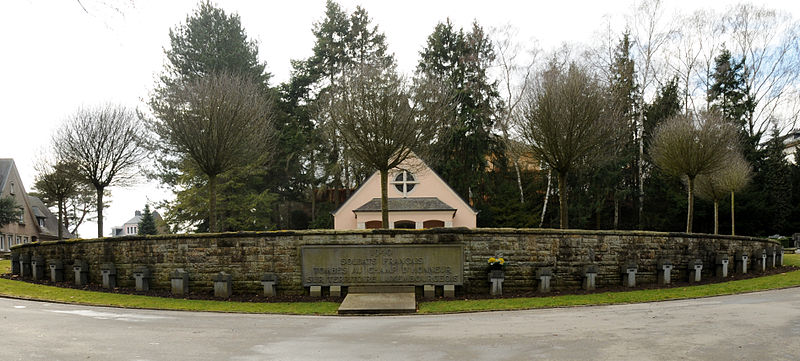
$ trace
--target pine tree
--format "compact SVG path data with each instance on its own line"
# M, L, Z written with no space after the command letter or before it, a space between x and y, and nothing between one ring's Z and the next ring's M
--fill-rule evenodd
M755 180L760 184L762 191L761 196L764 197L768 206L764 211L768 217L768 221L765 225L769 235L776 234L780 234L788 230L786 226L788 218L792 211L792 188L791 169L783 153L783 146L782 137L779 136L777 129L774 129L771 139L767 142L764 152L765 156L761 164L759 177Z
M495 57L490 39L478 23L474 23L470 31L466 32L462 29L456 30L449 19L444 23L439 23L428 38L426 47L422 50L416 73L417 77L429 81L440 81L452 91L454 119L447 122L436 144L438 159L431 160L432 166L459 195L469 200L482 199L481 194L485 192L486 160L497 139L491 132L500 99L496 82L489 79L488 71Z
M590 198L594 198L595 215L597 228L601 228L603 223L601 217L603 209L608 200L613 201L613 220L611 224L614 229L619 229L620 219L630 219L634 217L620 217L622 203L635 194L637 178L635 173L637 157L637 151L635 135L637 109L638 86L636 82L635 65L631 53L632 45L629 38L630 34L626 31L622 36L615 50L615 56L609 72L610 76L608 80L610 101L613 112L623 120L617 123L626 129L617 133L621 138L611 140L616 150L611 156L601 160L598 165L591 173L591 187Z
M288 115L302 128L303 149L295 155L295 159L301 159L304 165L305 175L304 182L310 189L312 224L325 225L330 223L329 214L320 210L338 207L338 199L331 205L317 205L316 194L319 188L339 190L343 188L354 188L373 172L351 156L331 120L324 117L318 110L324 107L319 101L335 88L347 71L365 65L388 69L395 66L394 56L388 52L385 35L373 24L366 11L359 6L350 15L335 1L327 0L323 20L315 24L312 32L315 38L313 53L309 58L292 62L293 69L291 81L282 87Z
M186 18L186 22L170 30L170 47L164 50L167 60L164 73L161 77L162 87L156 90L167 88L177 83L224 71L249 78L266 88L270 75L265 70L266 64L258 61L258 43L248 38L238 14L228 14L222 9L215 6L209 1L203 1L195 11Z
M645 183L645 192L648 196L648 206L644 211L643 227L648 230L671 231L678 229L686 225L681 220L687 206L687 200L680 179L670 176L659 168L650 166L648 171L650 175ZM644 130L643 135L645 144L651 144L654 131L662 122L681 113L683 108L679 91L677 78L673 78L659 89L652 103L646 106L644 110ZM648 147L645 154L648 164L652 164Z
M265 206L263 202L274 198L263 193L281 190L287 195L302 195L303 177L298 175L303 171L296 154L302 154L305 147L305 124L286 114L293 104L286 103L275 89L269 87L270 74L265 71L266 64L259 61L257 42L248 37L237 13L230 14L205 0L187 17L185 22L170 30L170 47L165 50L167 61L150 101L151 105L168 104L185 85L222 73L246 79L256 84L261 97L275 100L276 105L272 107L275 127L278 136L276 152L269 157L247 160L259 164L244 166L218 175L215 188L221 201L234 197L240 197L253 201L237 204L249 208L246 212L221 205L217 212L220 230L260 230L273 228L271 218L251 223L253 214L271 217L272 211L249 212L257 203L260 210ZM163 182L173 187L176 197L174 201L165 204L166 210L165 218L171 223L181 224L186 230L207 231L209 214L202 211L202 206L210 196L207 178L188 157L177 155L173 152L161 152L158 156L157 174ZM225 193L236 190L237 194ZM202 188L207 192L197 192Z
M150 210L149 205L145 205L145 207L138 225L138 235L154 235L159 233L156 226L155 220Z
M732 122L738 126L746 136L753 137L757 136L760 140L761 134L754 134L754 129L750 127L751 121L755 107L755 102L750 95L750 89L747 83L748 76L744 58L737 62L732 57L731 52L724 48L715 59L715 67L711 76L713 83L707 95L711 110L720 112L725 120Z

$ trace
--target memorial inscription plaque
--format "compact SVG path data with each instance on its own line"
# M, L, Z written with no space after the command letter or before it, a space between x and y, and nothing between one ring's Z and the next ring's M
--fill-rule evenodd
M464 250L462 245L356 245L352 246L301 246L303 286L352 285L463 285L463 273Z

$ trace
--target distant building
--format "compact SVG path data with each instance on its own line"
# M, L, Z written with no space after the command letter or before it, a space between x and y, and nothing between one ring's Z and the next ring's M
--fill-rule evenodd
M389 171L388 184L388 198L389 221L388 228L408 228L415 229L445 227L462 227L475 228L477 212L473 209L432 170L420 159L414 158L405 162L399 168ZM334 229L359 229L382 228L380 173L376 172L359 188L334 213Z
M139 224L142 219L142 212L136 209L134 217L130 219L121 226L116 227L112 227L111 232L111 237L118 237L123 236L134 235L138 234ZM156 224L159 234L166 232L163 226L163 220L157 211L153 211L152 214Z
M791 163L797 164L798 156L798 150L800 147L800 130L794 130L786 135L784 139L784 148L783 152L786 157L787 161Z
M58 240L58 219L44 204L39 198L27 195L19 174L12 158L0 159L0 197L12 197L22 209L19 221L0 227L0 251L7 252L12 245L34 242L41 240ZM62 228L64 239L75 237L66 230Z

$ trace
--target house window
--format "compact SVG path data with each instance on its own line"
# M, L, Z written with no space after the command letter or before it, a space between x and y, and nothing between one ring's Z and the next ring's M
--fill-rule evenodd
M5 239L4 235L0 234L0 249L5 250L6 250Z
M19 219L18 223L23 224L24 224L24 208L22 209L20 209Z
M13 181L9 183L11 184L10 185L9 194L13 196L14 195L15 195L14 185L15 185Z
M45 219L40 217L38 218L37 219L39 227L45 227Z
M25 244L29 243L28 238L26 235L24 238L23 236L23 243L27 243Z
M401 170L403 171L397 174L391 183L395 186L397 190L403 194L403 197L407 197L410 192L414 189L415 185L419 183L415 179L414 175L406 170Z
M22 238L21 236L17 236L16 239L16 244L21 244L22 242Z

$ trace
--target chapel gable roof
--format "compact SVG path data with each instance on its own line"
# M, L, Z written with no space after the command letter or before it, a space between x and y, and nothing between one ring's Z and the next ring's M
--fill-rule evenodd
M412 155L409 159L413 159L418 162L421 167L423 167L430 172L434 179L444 185L446 189L454 195L463 205L464 209L467 209L475 214L479 213L473 208L457 193L430 167L420 158L416 156L413 152ZM350 197L335 210L331 214L335 216L342 210L347 208L346 206L355 198L356 194L364 191L365 185L369 183L374 178L380 178L379 172L376 171L352 193ZM378 203L378 208L380 211L380 203ZM447 206L453 209L448 204Z
M456 209L450 206L436 197L419 197L415 198L388 198L388 209L390 212L397 211L455 211ZM373 198L373 199L353 211L356 212L381 212L381 198Z

